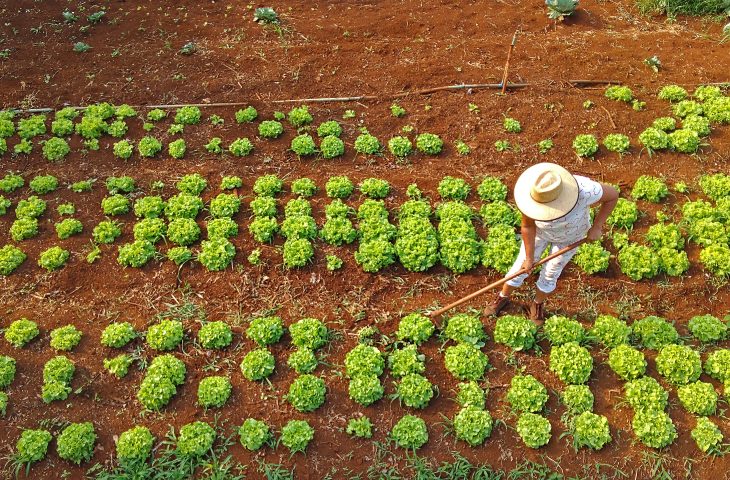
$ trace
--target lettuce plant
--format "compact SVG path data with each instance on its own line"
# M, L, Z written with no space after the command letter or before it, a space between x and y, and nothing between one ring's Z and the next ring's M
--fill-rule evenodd
M5 276L9 275L22 265L22 263L26 260L27 256L22 250L15 246L11 245L6 245L0 248L0 275ZM13 235L11 231L11 238Z
M182 246L188 246L197 241L200 236L200 228L196 222L196 221L191 218L174 218L168 223L167 232L167 239L174 244Z
M25 464L26 468L26 477L31 465L36 462L43 460L46 456L49 445L52 439L51 433L43 429L26 429L22 431L16 445L15 452L12 458L12 463Z
M461 343L455 346L451 346L446 349L445 358L445 365L447 370L459 380L477 380L483 377L486 369L490 365L487 356L480 350L476 347L468 343Z
M556 374L563 382L570 384L582 384L587 382L593 369L593 361L589 351L575 342L569 342L562 345L553 347L550 354L550 370Z
M598 142L595 136L590 134L580 134L575 137L573 143L573 147L577 155L581 157L592 158L597 152L599 147Z
M718 380L726 384L730 383L730 350L723 348L714 351L708 355L704 366L704 370L709 376Z
M272 316L270 317L259 317L252 320L249 327L246 331L246 336L255 342L260 346L266 346L278 342L284 333L283 323L280 317Z
M78 344L82 337L83 333L73 325L68 325L51 330L50 337L51 337L50 346L56 350L65 351L73 350Z
M478 316L464 313L453 315L449 318L444 329L443 334L445 338L452 340L458 343L467 343L479 347L483 346L487 338L482 322Z
M260 123L258 127L258 132L261 137L266 138L274 139L279 137L284 131L283 126L280 121L274 120L265 120Z
M253 186L253 191L256 195L263 196L274 197L283 191L283 181L275 175L264 175L257 178Z
M127 375L129 368L133 363L133 359L130 355L126 354L121 354L117 356L110 359L105 358L103 361L103 365L104 369L110 373L118 378L123 378Z
M250 451L257 451L272 440L273 436L271 430L267 424L260 420L252 418L247 418L238 430L241 445Z
M388 182L384 180L373 178L366 178L358 186L361 193L370 198L379 199L385 198L390 191L390 186Z
M232 331L230 326L226 323L222 321L214 321L203 324L198 333L198 341L203 348L212 349L222 349L230 345L232 341Z
M609 134L604 138L603 143L607 150L621 154L628 152L630 148L630 141L629 137L623 134Z
M589 412L593 410L594 400L594 396L587 385L568 385L563 391L561 395L561 401L566 407L569 414L575 415L579 415L585 412Z
M368 439L372 437L372 431L373 425L369 418L364 416L359 417L350 419L347 424L345 432L349 435L359 438Z
M691 432L691 437L696 443L698 447L702 452L719 453L723 439L723 435L720 429L711 420L706 417L698 417L695 428Z
M38 265L50 272L62 268L66 263L70 257L70 252L58 246L54 246L47 249L40 254L38 261Z
M641 175L636 181L631 193L632 198L637 199L643 199L655 203L661 202L668 194L668 188L665 182L659 178L646 175Z
M198 124L201 119L202 113L199 107L193 106L183 106L178 109L175 114L174 123L179 124L185 125L189 125Z
M688 346L671 344L662 348L656 358L656 365L658 373L664 377L673 384L678 385L685 385L691 382L697 381L702 371L702 365L699 353Z
M437 155L442 152L443 146L443 140L437 135L430 133L420 133L416 138L416 146L419 151L426 154L431 155ZM402 156L401 154L396 156Z
M624 385L625 399L630 406L636 411L645 410L662 410L666 407L668 399L668 392L652 377L645 376L638 379L628 382Z
M700 146L700 138L697 131L687 128L681 128L683 129L678 129L669 134L670 146L675 152L691 154L697 152Z
M648 316L633 323L631 327L634 335L638 341L643 347L654 350L659 350L668 345L676 343L679 339L679 335L674 326L663 318L655 316Z
M573 260L584 272L590 275L606 271L608 269L610 257L610 253L602 246L600 241L585 243L578 247L577 252Z
M305 133L297 136L292 139L291 146L291 150L299 156L307 156L312 155L317 152L316 146L313 139L311 135Z
M314 248L312 243L309 239L301 238L293 238L286 241L283 248L283 256L284 266L289 269L294 268L301 268L311 263L314 256Z
M356 139L354 143L354 147L356 152L361 154L374 155L379 154L382 150L382 146L379 140L374 136L368 133L364 133L359 135Z
M334 177L330 177L326 183L325 189L328 197L333 198L345 198L349 197L354 189L353 183L345 176L336 176Z
M273 238L274 234L278 231L279 227L278 223L275 217L265 216L267 217L256 217L249 225L249 231L255 240L261 243L269 243Z
M85 422L83 423L72 423L63 429L57 438L57 451L60 458L67 460L78 465L91 459L97 438L92 422Z
M687 91L684 88L677 85L667 85L662 87L658 94L658 98L662 100L666 100L673 103L681 101L685 99L688 95Z
M80 233L83 231L83 225L79 220L71 218L67 218L58 223L55 224L56 233L59 239L63 240Z
M46 133L46 116L41 114L37 115L33 115L27 118L19 119L17 126L17 134L22 139L31 139L35 137Z
M603 415L599 415L589 412L583 412L575 418L572 427L573 441L576 448L586 447L595 450L601 450L606 444L610 443L612 439L607 418Z
M690 115L703 115L704 111L701 104L692 100L682 100L671 106L674 115L680 118L684 118Z
M235 118L237 123L248 123L252 122L257 118L258 114L257 110L252 106L248 106L244 109L240 109L235 112Z
M405 415L394 425L389 435L399 447L414 451L422 447L428 440L428 432L426 424L421 418L411 415Z
M139 218L157 218L162 216L165 208L166 204L160 196L145 196L136 200L134 204L134 209L135 215Z
M689 412L701 416L714 415L717 408L718 395L715 390L713 384L699 381L696 381L682 386L677 389L679 399L685 409Z
M129 159L132 156L134 149L133 145L127 140L121 140L114 143L113 146L113 153L115 157L125 160Z
M123 215L129 212L131 204L130 200L126 197L120 194L116 194L103 198L101 204L103 215L116 216Z
M40 195L48 193L55 191L58 187L58 179L51 175L38 175L29 182L29 186L33 192Z
M618 85L611 85L605 90L604 95L607 99L611 100L624 102L629 103L634 99L633 94L630 88L626 86Z
M537 329L536 325L524 316L505 315L498 318L496 324L494 332L494 338L495 342L504 344L516 351L528 350L534 346Z
M313 117L309 112L307 105L301 105L303 106L292 108L288 113L287 118L290 123L295 127L301 127L309 124L313 121Z
M387 364L392 376L399 378L411 373L415 373L422 374L425 370L425 355L419 354L416 345L409 344L402 348L395 349L388 355Z
M468 406L461 409L454 418L453 422L455 435L457 439L464 441L472 447L478 446L482 444L490 437L493 426L493 421L490 413L482 409L472 406Z
M536 449L545 445L550 441L551 435L551 425L548 419L540 415L532 413L522 413L518 419L516 429L526 446Z
M244 358L240 366L243 376L249 380L253 381L257 381L265 379L273 373L275 366L275 360L270 351L264 348L258 348L248 353Z
M550 341L551 345L556 346L562 345L569 342L581 343L585 337L585 329L580 323L573 319L563 316L553 315L545 321L543 328L544 336Z
M641 351L625 344L614 347L609 353L608 364L614 372L622 379L628 381L637 379L641 377L645 374L647 365L644 355Z
M18 219L29 218L39 218L46 210L47 205L45 201L34 195L19 201L16 207L15 214Z
M330 159L335 158L344 154L345 149L345 145L343 141L336 136L330 135L323 138L320 143L320 150L322 157L326 159Z
M462 407L472 406L484 410L485 406L486 395L483 389L473 380L463 382L458 384L458 391L455 400Z
M670 139L668 134L663 130L653 127L649 127L642 132L639 136L639 141L647 150L650 156L657 151L669 148L670 144Z
M345 362L346 374L349 379L364 374L372 374L379 376L383 373L385 362L381 353L376 347L362 344L359 344L348 352L345 357Z
M209 271L222 271L232 264L236 253L235 246L226 238L216 236L201 242L201 250L196 259Z
M217 435L215 429L205 422L195 421L181 427L177 440L177 451L181 457L199 457L204 455L211 450L216 439Z
M113 243L121 234L120 223L110 220L106 220L99 223L94 229L92 234L93 238L96 243L107 244Z
M147 427L141 426L135 426L119 435L116 444L116 451L118 460L123 463L144 462L151 456L155 438Z
M299 374L305 374L313 372L316 368L318 364L318 361L316 356L312 350L307 348L299 348L291 353L287 361L287 365Z
M682 129L695 132L700 137L705 137L711 134L711 129L710 122L706 117L695 115L689 115L682 120ZM694 142L692 138L686 145L677 145L681 148L674 147L680 152L680 148L685 149L689 150ZM670 139L673 143L677 138L670 135Z
M186 144L184 139L180 138L169 143L168 146L168 153L171 157L175 159L179 159L183 158L185 154L187 149Z
M730 277L730 248L723 245L714 244L703 249L700 253L700 260L706 270L719 277L725 278Z
M154 137L150 136L145 136L139 141L137 145L137 149L141 157L146 158L152 158L158 154L162 149L162 143Z
M204 145L204 147L208 153L219 154L223 153L223 148L222 139L219 137L212 137L208 143Z
M481 200L487 202L491 202L501 200L505 200L507 195L507 188L502 181L498 178L490 176L485 177L477 188L477 193Z
M14 358L4 355L0 355L0 389L3 389L11 385L15 377L16 371L16 362Z
M686 272L689 269L690 265L688 258L687 253L683 251L679 251L665 247L660 249L656 252L659 259L659 263L660 271L665 273L670 276L679 276Z
M519 412L540 412L544 407L548 399L548 392L544 385L531 375L515 375L512 379L509 388L505 397L506 401L511 405L512 410Z
M137 334L131 324L127 322L122 322L118 323L113 323L107 326L102 332L100 341L102 345L113 348L122 348L137 337Z
M384 389L378 377L373 374L362 373L357 375L350 380L348 388L349 397L357 403L363 406L369 406L382 398L384 393Z
M291 454L305 451L307 447L314 437L314 429L305 420L289 420L287 424L282 428L280 440L281 443L290 450Z
M652 225L647 232L646 239L654 249L658 250L665 247L677 250L683 249L685 241L678 226L674 224L670 224L658 223L659 224Z
M618 262L622 272L633 280L638 281L647 278L654 278L659 272L659 260L652 249L643 245L633 244L629 244L620 250L618 256Z
M204 408L218 408L224 406L230 396L232 389L231 382L227 377L221 376L211 376L205 378L200 381L197 394L198 400L198 404Z
M309 178L300 178L293 181L291 185L291 189L292 193L300 196L306 198L313 196L317 191L317 187L315 182Z
M485 225L491 227L498 225L503 225L516 226L520 224L521 220L521 215L518 210L505 201L501 200L498 200L493 202L483 204L480 208L480 215Z
M230 190L237 189L242 187L242 181L240 177L236 176L225 176L221 179L220 190Z
M149 327L146 336L147 344L152 348L159 351L167 351L175 349L182 341L184 333L183 326L179 320L163 320L156 324Z
M37 236L39 232L38 225L38 220L35 218L20 218L13 222L9 230L10 235L13 240L17 242L23 241Z
M512 266L519 253L520 247L520 242L515 234L514 229L511 225L498 224L493 226L489 230L489 235L483 244L482 253L482 264L486 267L491 267L501 273L506 273Z
M676 120L671 117L659 117L654 120L652 124L653 128L666 132L672 131L676 129Z
M401 136L395 136L388 141L388 149L395 157L400 158L405 158L411 153L413 148L412 143L407 137Z
M645 445L652 448L663 448L673 443L677 436L676 429L669 415L660 410L645 409L636 411L632 423L632 427L637 438Z
M447 200L465 200L469 194L471 187L464 179L446 176L439 183L438 188L438 192L442 199Z
M396 335L399 340L411 342L417 345L424 343L433 335L435 328L432 321L427 317L419 313L411 313L400 320Z
M717 342L726 339L728 335L729 329L727 325L716 317L709 315L705 315L695 316L691 318L688 324L688 328L691 334L703 343L708 343Z

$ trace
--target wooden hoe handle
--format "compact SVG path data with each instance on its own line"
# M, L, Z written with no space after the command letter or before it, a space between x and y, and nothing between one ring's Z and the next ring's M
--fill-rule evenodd
M522 269L511 275L507 276L484 287L446 306L434 311L424 314L428 317L435 317L444 313L486 292L504 284L505 283L521 275L530 272L541 265L551 260L576 248L588 240L586 239L582 239L548 256L533 264L532 269Z

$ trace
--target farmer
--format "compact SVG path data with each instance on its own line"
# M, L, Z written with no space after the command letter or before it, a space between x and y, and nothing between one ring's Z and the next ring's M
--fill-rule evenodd
M518 179L514 188L515 202L522 214L521 233L522 243L519 255L506 276L512 275L522 269L531 270L534 263L538 262L546 248L550 244L552 253L586 237L588 241L600 240L605 221L617 203L619 193L612 186L594 181L582 176L574 176L563 167L550 163L539 163L527 169ZM563 269L577 252L573 249L547 262L543 266L536 283L537 291L535 298L529 309L529 318L539 325L544 321L544 302L556 288L557 281ZM529 274L525 273L505 283L501 291L493 302L486 310L487 314L496 315L510 303L510 296L514 289L520 287ZM590 207L600 203L600 208L596 214L592 226L590 220Z

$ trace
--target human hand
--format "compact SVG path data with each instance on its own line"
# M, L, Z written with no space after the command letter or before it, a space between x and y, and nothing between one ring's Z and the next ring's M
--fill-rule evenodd
M532 259L530 258L526 258L523 262L521 268L521 270L530 271L532 270L534 263Z
M586 237L588 241L595 241L600 240L603 234L602 230L602 226L598 225L593 225L589 230L587 233Z

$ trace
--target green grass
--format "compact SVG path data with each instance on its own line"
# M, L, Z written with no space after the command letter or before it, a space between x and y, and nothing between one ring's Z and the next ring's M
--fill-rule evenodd
M730 2L727 0L636 0L637 7L642 14L646 14L665 13L669 16L682 15L710 15L722 13L730 7Z

